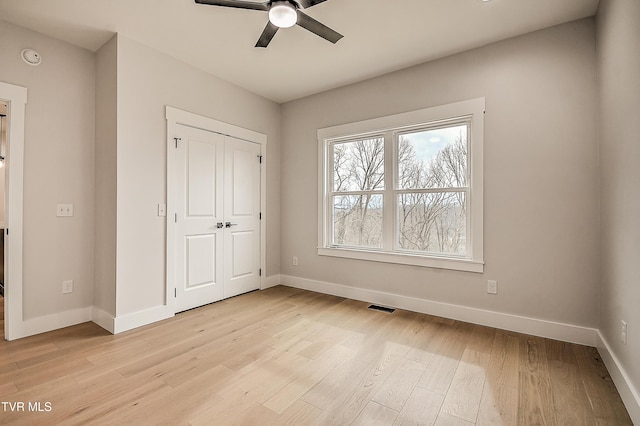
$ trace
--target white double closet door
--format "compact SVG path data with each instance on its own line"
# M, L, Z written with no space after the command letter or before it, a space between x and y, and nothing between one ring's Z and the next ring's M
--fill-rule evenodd
M176 313L257 289L260 284L260 145L209 131L178 125L180 139L175 148L176 166L173 178L176 192L175 239L175 253Z

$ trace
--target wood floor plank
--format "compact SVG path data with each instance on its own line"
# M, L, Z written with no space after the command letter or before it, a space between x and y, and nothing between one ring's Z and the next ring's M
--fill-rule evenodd
M373 396L372 401L376 402L391 409L399 412L403 407L406 402L413 391L417 382L423 373L426 367L425 365L411 360L403 359L400 364L395 370L381 385L377 393Z
M494 386L504 386L514 388L518 388L520 353L520 343L518 337L510 333L498 330L495 335L492 347L490 360L487 372L487 382Z
M428 365L433 356L434 349L440 335L440 330L443 325L440 323L435 321L433 316L421 315L417 317L417 324L414 325L415 334L415 338L411 348L407 355L407 359L408 359Z
M465 349L452 380L441 409L441 412L455 416L471 423L475 423L480 405L486 376L486 370L490 357L489 353L479 352L473 349Z
M215 394L218 399L204 411L190 418L188 423L192 426L231 425L263 425L275 422L277 418L277 414L257 402L251 397L242 396L238 398L230 398Z
M444 325L440 332L437 346L433 348L433 356L428 364L424 373L418 383L419 386L431 391L442 395L446 395L463 353L466 346L465 336L461 331L462 324L456 324L452 325Z
M522 335L520 338L520 352L519 371L534 374L547 378L549 377L547 362L545 343L545 339L535 336L528 336Z
M221 384L217 392L227 398L252 398L256 403L263 404L294 380L304 371L308 371L311 361L298 355L295 351L285 352L261 359L237 372L233 377Z
M474 424L472 423L446 413L441 412L435 422L435 426L471 426Z
M404 426L424 425L429 426L434 424L440 411L444 396L419 387L415 387L396 419L393 425Z
M468 328L469 339L468 337L466 348L480 353L490 354L492 350L495 339L496 329L484 326L469 323Z
M2 397L18 392L18 388L15 386L13 382L8 382L0 384L0 397Z
M340 341L349 336L350 332L344 329L330 325L324 325L302 337L312 343L309 346L298 353L300 355L315 360L324 355L324 352L335 346L336 341Z
M402 355L393 352L393 348L389 348L379 353L364 366L355 370L356 374L348 375L348 381L351 385L342 387L333 397L330 404L324 410L319 419L322 424L350 424L371 399L372 395L376 392L378 386L390 373L401 359Z
M84 425L93 423L112 424L117 424L125 418L127 424L135 425L150 424L160 424L157 419L168 419L174 415L172 408L176 408L180 409L190 405L192 401L192 397L185 401L178 407L169 403L175 396L171 387L159 381L153 381L142 386L135 391L122 396L122 398L116 406L108 404L104 405L92 416L84 418L78 417L73 419L73 424L80 425ZM162 400L166 403L162 405L164 411L163 415L156 415L154 420L154 411Z
M340 365L353 359L356 355L355 351L340 345L334 345L332 348L325 352L324 357L310 362L307 372L301 371L294 380L287 384L264 403L265 406L277 413L281 414L303 396L307 392L317 384L333 370Z
M17 363L46 354L52 354L60 349L52 342L46 342L28 348L28 350L23 350L23 349L12 351L7 351L7 353L0 356L0 366L9 363ZM24 366L29 364L23 363L20 364Z
M170 391L170 387L158 380L148 381L144 380L136 381L130 380L125 383L119 382L102 382L90 384L77 388L77 393L66 394L64 398L55 397L52 402L53 406L53 412L56 417L56 422L51 424L85 424L93 422L97 423L101 422L107 417L117 416L118 412L129 405L139 404L140 401L153 401Z
M292 404L270 423L271 425L286 426L290 426L309 425L314 424L321 413L320 409L300 400L297 400Z
M388 407L384 406L372 401L370 401L351 424L355 426L387 426L393 424L398 415L398 412Z
M108 347L106 345L94 353L87 354L86 359L96 366L108 365L112 368L117 365L126 365L135 357L148 352L154 347L144 340L138 340L126 345L119 344Z
M368 362L357 357L347 362L340 364L309 390L302 395L301 400L319 408L324 411L335 401L340 391L348 388L353 379L352 378L367 366Z
M14 362L0 360L0 373L0 378L3 382L7 380L6 377L9 377L10 373L17 371L19 369L18 365Z
M520 389L518 403L518 425L543 425L552 426L558 424L555 417L555 412L553 406L553 398L551 392L551 385L549 379L529 372L520 372Z
M501 384L492 384L487 381L484 387L477 418L476 425L481 426L499 426L516 425L518 416L518 389L509 387Z
M157 396L145 403L132 407L128 407L119 414L137 424L172 425L189 422L193 418L198 416L217 403L219 399L215 391L219 382L234 373L222 366L217 366L207 373L200 376L175 388L168 390L161 396ZM181 403L175 404L176 398L181 398ZM188 394L188 398L180 397Z
M67 377L72 374L91 369L93 365L85 359L74 359L69 362L61 362L54 360L50 362L19 370L19 374L17 374L13 380L14 385L21 390L26 390L41 383L56 379L60 377Z

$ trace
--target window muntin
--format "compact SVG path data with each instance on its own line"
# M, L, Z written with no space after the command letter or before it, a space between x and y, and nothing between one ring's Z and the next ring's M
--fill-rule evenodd
M319 201L321 206L318 233L318 254L341 257L478 272L483 272L482 220L483 216L483 158L484 98L477 99L322 129L318 129L319 151ZM357 165L361 174L352 172ZM359 149L359 156L352 154Z

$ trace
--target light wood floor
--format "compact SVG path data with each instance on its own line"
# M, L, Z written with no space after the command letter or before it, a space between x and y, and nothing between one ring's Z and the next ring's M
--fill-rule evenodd
M265 291L255 292L184 313L169 320L115 336L90 323L12 342L0 342L0 401L41 403L41 412L12 412L0 405L0 423L44 425L65 424L134 425L323 424L390 425L394 424L453 425L628 425L632 423L596 349L488 328L400 310L392 314L369 310L365 303L280 286Z

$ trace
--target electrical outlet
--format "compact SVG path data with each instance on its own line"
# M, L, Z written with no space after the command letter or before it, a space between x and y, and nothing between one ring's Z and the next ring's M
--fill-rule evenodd
M627 342L627 321L626 323L623 319L621 322L621 339L624 345L625 344L626 346Z
M62 293L65 294L72 293L73 291L73 280L66 280L62 282Z
M292 261L293 266L298 266L298 258L297 256L293 256Z
M56 213L57 211L57 217L72 217L73 215L73 204L57 204Z
M497 281L493 280L488 280L487 283L487 293L492 294L497 294Z

